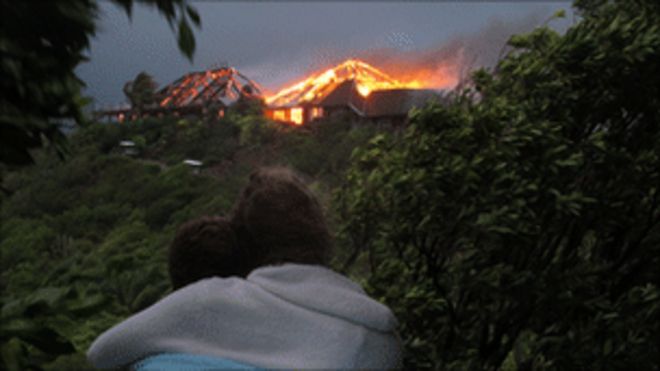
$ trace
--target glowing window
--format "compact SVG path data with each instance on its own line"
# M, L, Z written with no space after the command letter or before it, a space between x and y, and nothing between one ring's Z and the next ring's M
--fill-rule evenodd
M296 108L292 108L290 111L291 117L291 121L296 125L302 125L303 123L303 109L298 107Z
M273 113L273 119L275 120L282 121L286 121L286 117L285 110L275 110Z
M311 109L311 111L310 118L312 119L320 117L323 115L323 109L320 107L315 107Z

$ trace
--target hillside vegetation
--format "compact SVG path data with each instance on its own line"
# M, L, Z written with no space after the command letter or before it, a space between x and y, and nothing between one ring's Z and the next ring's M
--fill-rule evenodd
M2 367L9 369L84 369L84 349L98 333L169 292L163 254L177 225L197 215L226 213L249 172L258 165L283 164L299 170L322 199L336 235L337 256L333 266L363 283L374 297L388 304L397 315L405 350L404 369L477 370L659 370L660 319L660 125L660 4L656 1L577 0L579 20L562 36L546 26L510 39L511 50L493 72L477 71L470 86L454 94L447 105L433 104L410 113L410 125L402 132L379 132L368 126L353 127L340 118L312 130L279 129L256 115L231 114L218 124L172 120L139 122L126 125L91 125L70 137L71 154L63 163L47 150L38 154L36 166L6 175L2 186L14 192L1 200ZM116 144L123 139L133 139L142 151L136 159L121 155ZM199 176L180 162L188 157L208 164Z
M78 131L69 138L70 156L63 162L48 149L37 153L34 167L6 175L4 186L15 192L3 201L1 210L0 245L0 289L2 293L2 360L8 369L23 370L33 367L56 370L85 367L84 351L99 333L131 314L152 304L171 290L166 273L166 252L177 226L190 219L202 215L221 215L228 212L251 171L260 166L281 165L292 167L302 174L329 208L330 191L348 164L352 149L370 138L374 130L368 127L353 128L340 122L330 122L314 131L297 130L264 121L260 116L235 114L215 123L172 119L147 120L123 124L95 124ZM122 140L132 140L139 149L136 157L125 156L118 144ZM198 159L206 164L199 175L181 162L185 159Z

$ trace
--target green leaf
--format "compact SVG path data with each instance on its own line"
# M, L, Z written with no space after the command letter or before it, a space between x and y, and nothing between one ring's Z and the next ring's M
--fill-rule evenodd
M34 315L38 313L51 311L57 307L57 306L71 290L69 288L49 287L43 288L36 291L27 298L28 305L25 311L27 315Z
M123 8L129 18L129 20L132 16L132 10L133 0L114 0L115 4L116 3Z
M195 49L195 39L193 33L185 19L181 19L179 23L178 32L178 44L180 49L188 59L192 62Z
M607 356L611 354L613 346L613 344L612 339L608 339L605 343L603 349L603 355Z
M2 362L0 365L3 365L7 371L19 371L23 370L22 364L21 360L24 359L24 348L23 344L20 339L13 337L9 341L3 342L0 346L0 355Z
M194 24L199 27L201 24L201 20L198 12L194 8L189 5L186 6L186 11L188 15Z

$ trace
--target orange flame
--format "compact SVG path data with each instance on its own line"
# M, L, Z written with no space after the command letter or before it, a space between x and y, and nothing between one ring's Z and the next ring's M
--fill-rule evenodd
M432 88L443 88L455 84L456 79L444 71L436 71L428 69L420 69L416 71L410 71L403 68L396 72L397 79L358 59L349 59L338 65L283 89L273 95L266 97L266 103L272 106L291 106L312 101L317 98L327 95L337 86L346 80L353 80L360 95L367 97L372 91L403 88L411 89Z
M205 101L224 98L228 101L236 100L245 95L261 95L261 87L241 74L233 68L222 68L214 70L209 70L202 72L194 72L187 75L162 89L160 94L165 95L158 104L162 107L172 106L176 107L185 106L191 104L200 104ZM248 93L244 90L245 86L251 88Z

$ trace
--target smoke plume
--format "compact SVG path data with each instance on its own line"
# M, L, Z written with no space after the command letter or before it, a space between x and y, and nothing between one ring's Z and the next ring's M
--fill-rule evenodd
M386 72L403 79L425 79L430 87L437 88L451 88L467 77L471 71L477 68L492 68L507 51L506 43L512 35L528 32L532 30L543 22L543 16L539 14L533 14L516 22L507 22L494 18L479 31L468 35L458 35L448 41L443 42L434 46L418 49L414 48L413 41L406 35L393 35L393 41L398 47L381 48L355 53L356 57L376 66Z

